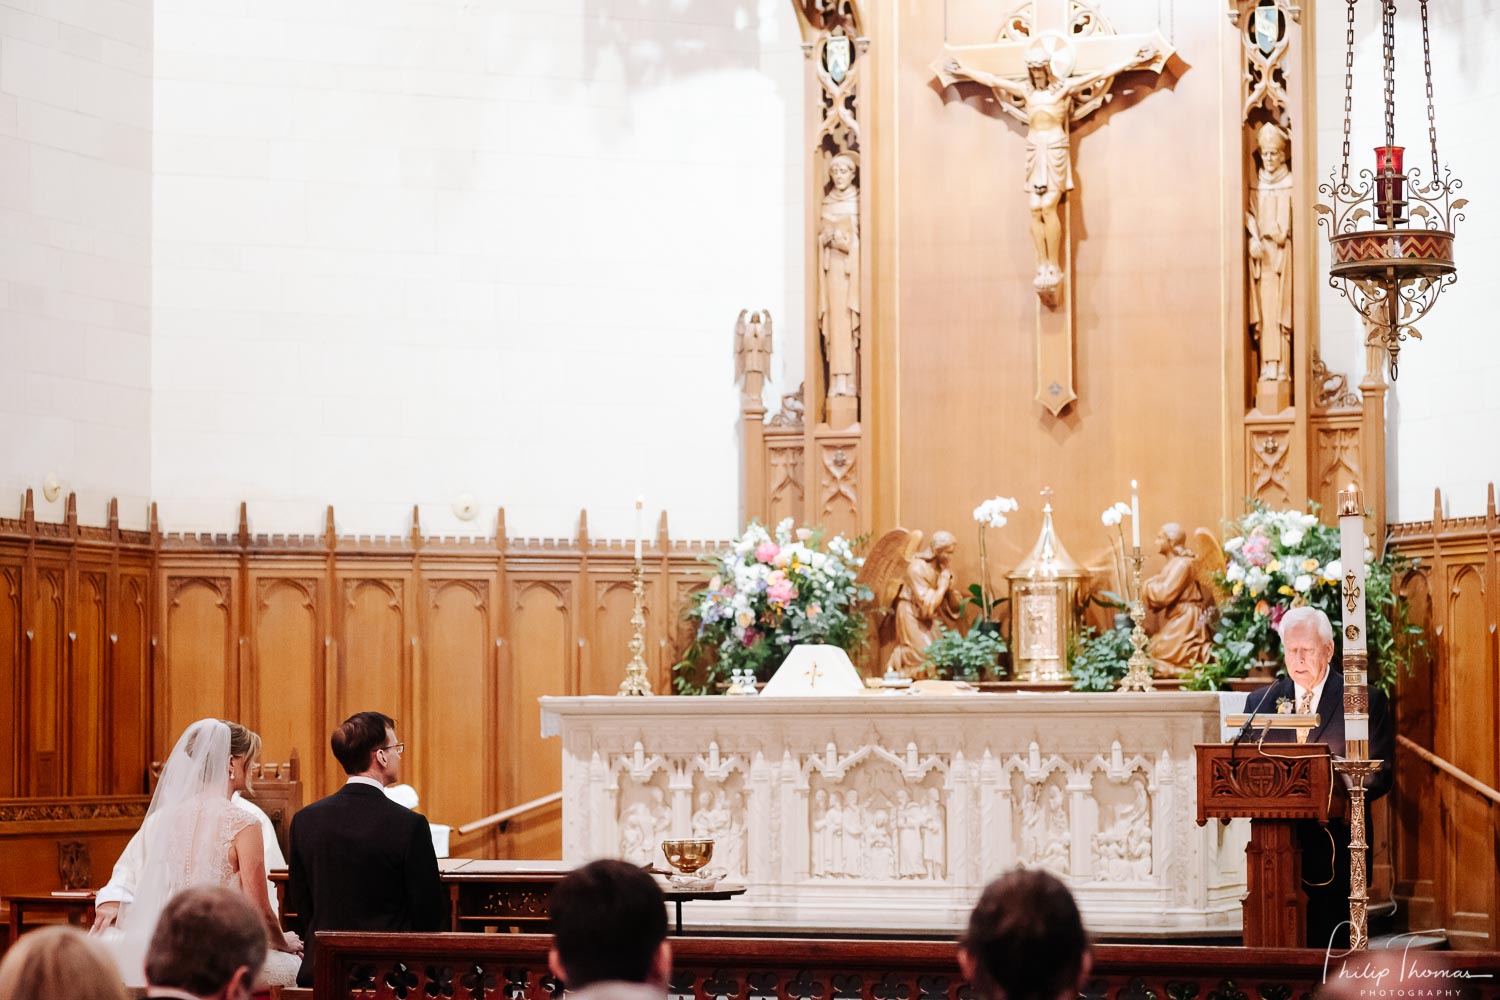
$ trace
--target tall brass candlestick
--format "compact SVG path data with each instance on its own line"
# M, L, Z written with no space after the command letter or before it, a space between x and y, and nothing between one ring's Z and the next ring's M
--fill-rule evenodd
M644 632L645 622L643 606L644 591L642 559L638 539L633 574L633 613L631 619L632 637L626 646L632 655L617 694L624 696L651 696L653 693L642 654L645 647Z
M1368 707L1363 503L1360 490L1354 485L1338 492L1338 512L1341 538L1340 555L1344 570L1340 597L1344 706L1345 758L1335 760L1333 766L1347 784L1350 800L1350 945L1360 951L1368 947L1365 797L1365 782L1378 771L1382 761L1368 759Z
M1118 686L1118 691L1137 691L1148 692L1153 690L1153 663L1147 651L1148 639L1143 626L1145 611L1141 596L1143 556L1137 543L1132 548L1131 563L1131 589L1128 611L1133 623L1130 638L1133 650L1128 662L1127 673Z

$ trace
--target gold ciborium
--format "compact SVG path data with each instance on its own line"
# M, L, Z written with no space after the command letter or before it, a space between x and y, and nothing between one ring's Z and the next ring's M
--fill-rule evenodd
M712 858L714 846L714 839L669 839L662 842L662 849L668 863L675 869L685 875L691 875L706 865Z

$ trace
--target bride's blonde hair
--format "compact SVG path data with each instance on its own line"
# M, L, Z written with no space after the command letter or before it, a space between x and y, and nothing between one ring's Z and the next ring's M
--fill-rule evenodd
M220 720L230 729L229 755L231 759L241 758L246 772L245 788L247 792L253 793L250 771L251 766L256 762L262 746L262 739L257 733L238 723L227 720Z

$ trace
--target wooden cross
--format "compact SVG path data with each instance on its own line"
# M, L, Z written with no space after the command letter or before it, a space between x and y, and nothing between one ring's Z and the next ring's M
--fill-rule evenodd
M1038 263L1034 286L1038 295L1036 370L1036 399L1055 416L1077 398L1073 382L1073 329L1067 192L1074 187L1070 127L1106 103L1115 74L1131 70L1160 71L1174 51L1160 33L1117 35L1100 13L1082 0L1030 0L1009 16L997 42L973 45L944 45L943 56L933 68L945 87L966 79L992 88L1002 108L1027 125L1025 188L1031 208L1031 233Z

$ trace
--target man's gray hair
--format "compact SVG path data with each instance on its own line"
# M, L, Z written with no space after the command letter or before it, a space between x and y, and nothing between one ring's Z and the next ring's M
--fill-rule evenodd
M1322 641L1330 643L1333 641L1333 630L1330 620L1322 610L1309 606L1292 607L1283 615L1277 628L1278 634L1284 639L1290 630L1300 627L1314 627Z

